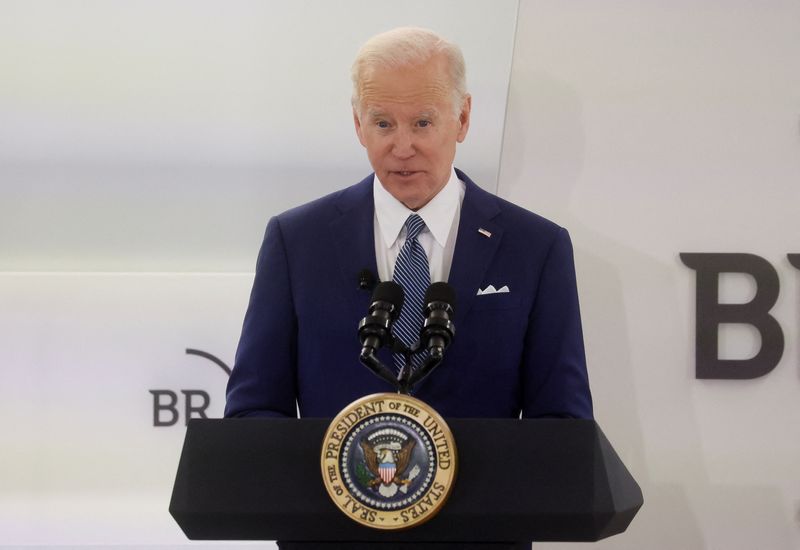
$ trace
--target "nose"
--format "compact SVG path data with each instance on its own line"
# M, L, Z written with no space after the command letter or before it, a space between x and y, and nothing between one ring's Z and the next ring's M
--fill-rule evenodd
M404 160L413 157L416 151L412 132L407 129L400 128L393 134L392 154L399 159Z

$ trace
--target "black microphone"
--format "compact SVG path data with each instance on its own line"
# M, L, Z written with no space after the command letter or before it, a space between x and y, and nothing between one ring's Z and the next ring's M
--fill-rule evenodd
M358 279L359 283L359 290L371 290L375 284L375 276L371 270L367 268L363 268L359 273Z
M436 282L429 286L424 297L425 307L424 311L425 319L421 332L420 341L422 347L430 351L432 355L442 355L453 339L455 332L455 327L451 320L454 315L456 296L455 289L445 282Z
M438 282L429 286L424 297L424 311L425 319L420 334L420 350L425 350L429 352L423 364L415 370L404 368L399 379L401 391L407 392L416 384L426 377L442 362L445 350L451 342L455 333L455 327L450 318L454 316L456 297L454 289L445 282Z
M362 319L358 327L358 333L362 348L362 355L372 353L376 350L381 348L391 332L391 325L400 313L404 299L404 293L402 288L399 284L389 281L378 283L373 293L367 316Z
M378 284L373 293L368 315L359 322L358 333L362 347L359 358L360 362L368 368L376 375L396 388L398 387L398 382L394 372L384 365L378 358L376 353L391 336L391 325L400 313L404 297L403 288L396 283L388 281Z

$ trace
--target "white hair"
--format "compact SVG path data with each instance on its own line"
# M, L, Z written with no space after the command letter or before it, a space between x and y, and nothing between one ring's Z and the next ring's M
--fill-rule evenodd
M353 63L351 73L353 84L352 104L356 111L360 111L360 87L365 70L377 66L400 67L425 63L437 54L443 55L447 63L447 68L451 82L453 111L457 118L460 114L463 103L467 95L465 62L460 48L428 29L416 27L400 27L372 37L361 47Z

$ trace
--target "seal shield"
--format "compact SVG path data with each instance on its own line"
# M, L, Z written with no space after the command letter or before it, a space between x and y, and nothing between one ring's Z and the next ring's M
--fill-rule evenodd
M424 402L404 394L383 393L367 396L350 404L333 419L325 435L322 448L321 467L325 487L338 508L354 521L378 529L404 529L423 523L435 515L443 506L453 486L457 467L456 447L450 430L443 418Z

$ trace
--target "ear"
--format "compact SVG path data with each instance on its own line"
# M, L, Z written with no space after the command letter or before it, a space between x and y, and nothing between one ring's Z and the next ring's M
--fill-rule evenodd
M362 145L362 146L366 147L365 139L364 138L363 131L359 117L359 116L355 108L353 108L353 116L356 133L358 137L359 141Z
M471 104L471 95L467 94L464 99L459 117L460 128L457 137L457 141L462 144L468 132L470 122Z

